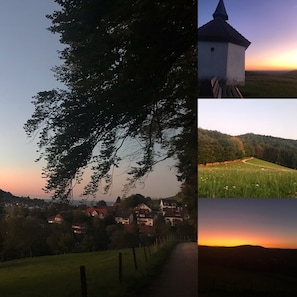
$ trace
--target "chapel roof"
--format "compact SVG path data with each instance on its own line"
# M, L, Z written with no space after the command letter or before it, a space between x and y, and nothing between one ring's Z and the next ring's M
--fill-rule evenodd
M252 43L248 40L229 24L226 21L228 18L224 4L223 0L220 0L216 10L213 15L214 19L213 20L198 28L198 42L201 41L230 42L242 46L246 48Z
M214 19L220 17L224 19L224 20L228 20L228 14L227 14L223 0L220 0L216 9L213 15L213 17Z

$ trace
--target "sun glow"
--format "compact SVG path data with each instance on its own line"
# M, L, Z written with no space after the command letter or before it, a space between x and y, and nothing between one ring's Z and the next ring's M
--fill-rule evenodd
M274 56L269 59L268 62L270 65L274 65L277 69L283 68L281 69L296 69L297 67L297 50L293 50L285 52Z
M261 245L261 242L256 238L252 238L248 236L240 235L238 236L218 235L214 237L212 236L202 236L198 235L199 245L216 246L235 246L248 244L255 245Z
M280 53L274 53L265 57L264 56L260 58L259 57L255 58L252 57L246 61L246 70L293 70L297 69L297 50L295 49L293 50L284 51Z
M237 235L235 234L224 234L220 233L216 234L206 234L198 231L198 245L215 246L221 246L228 247L244 245L258 245L267 248L297 248L297 243L293 240L292 241L288 240L284 241L280 238L277 239L269 238L269 236L261 236L254 234L255 235L249 234L245 234L241 233Z

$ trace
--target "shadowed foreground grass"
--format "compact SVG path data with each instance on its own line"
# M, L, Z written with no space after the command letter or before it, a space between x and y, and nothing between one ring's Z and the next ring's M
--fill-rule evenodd
M167 258L176 242L169 242L159 250L155 247L151 247L150 250L146 249L147 257L147 264L146 262L143 248L137 248L136 251L138 270L135 270L132 249L106 251L93 253L73 254L22 259L0 263L0 296L3 297L69 297L81 297L80 270L80 266L85 266L86 273L88 297L103 296L105 297L134 296L139 289L139 285L146 286L160 269L160 267ZM123 263L123 280L122 284L119 283L118 270L118 255L120 251L122 253Z
M199 270L199 296L205 297L208 296L216 297L223 296L236 296L240 297L249 296L259 296L276 297L297 296L296 269L297 251L288 249L267 249L259 247L215 247L199 246L199 262L198 266Z
M265 75L260 73L251 75L252 74L247 73L246 76L245 86L239 88L244 98L272 98L293 97L297 97L297 79L294 75L290 75L286 76L285 74L281 75Z

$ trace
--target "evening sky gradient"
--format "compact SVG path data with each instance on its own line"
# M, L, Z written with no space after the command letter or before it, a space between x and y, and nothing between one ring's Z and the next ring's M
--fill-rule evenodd
M293 139L297 140L297 99L198 99L198 127L209 130L216 130L220 132L234 136L250 133L265 135L289 139Z
M252 245L258 245L269 248L297 248L297 199L288 198L274 199L239 198L215 199L200 198L198 201L198 244L202 245L217 246L233 246L249 244Z
M272 70L297 69L297 40L296 36L297 20L296 16L297 10L297 2L293 0L280 1L276 0L262 1L256 0L224 0L224 2L229 19L227 22L252 43L246 51L246 70ZM217 7L219 0L198 0L198 27L202 26L213 19L212 15Z
M47 198L42 189L45 185L45 180L41 179L42 167L45 165L44 161L37 163L33 162L40 156L37 152L37 139L28 139L23 128L24 124L31 116L34 110L34 106L31 102L34 95L41 91L62 87L56 80L50 68L62 64L57 51L64 49L59 40L59 35L54 35L46 29L52 24L44 15L50 14L55 10L59 10L59 6L52 0L10 0L1 2L0 19L1 52L0 61L0 133L1 137L0 154L0 189L8 191L17 196L29 196L33 198ZM180 185L176 180L176 173L171 160L157 167L144 184L134 189L130 193L140 193L146 196L159 198L175 195L179 190ZM112 189L108 195L103 195L100 190L96 198L114 201L117 196L122 196L122 189L126 179L126 167L122 167L114 171L114 181ZM76 199L81 192L82 187L77 186L74 195Z

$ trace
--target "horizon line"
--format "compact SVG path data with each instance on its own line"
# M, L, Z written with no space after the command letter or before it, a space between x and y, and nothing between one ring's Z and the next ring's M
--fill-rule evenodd
M199 244L198 242L198 247L202 247L219 248L230 248L245 247L249 247L254 248L252 247L257 247L265 249L284 249L297 250L297 246L295 247L268 247L261 245L257 245L245 244L228 246L224 245L211 245Z

